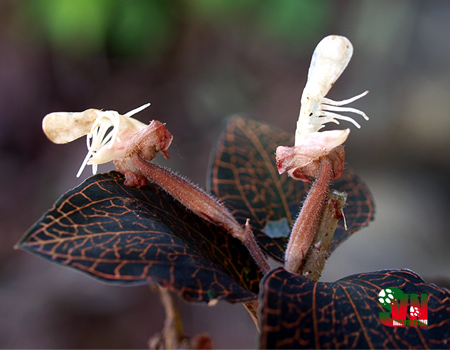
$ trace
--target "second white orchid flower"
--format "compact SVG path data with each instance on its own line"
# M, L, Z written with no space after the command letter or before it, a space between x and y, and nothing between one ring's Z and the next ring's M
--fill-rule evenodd
M333 180L340 176L344 168L345 153L343 145L351 129L324 131L320 132L324 125L331 122L339 124L339 120L349 121L359 128L361 127L354 119L338 113L346 112L355 113L368 120L367 114L354 108L342 107L366 95L368 91L346 100L340 101L334 101L325 97L350 61L353 51L352 43L345 37L332 35L321 40L314 51L308 74L308 80L302 95L300 113L295 134L295 143L293 147L279 146L276 151L276 165L280 174L287 172L289 176L296 180L311 182L311 187L293 226L285 254L285 268L289 271L299 273L317 280L324 266L324 262L328 253L337 223L343 217L343 208L345 201L345 194L337 194L338 200L330 197L330 186ZM323 237L327 237L326 248L318 255L310 255L315 251L314 242L324 243Z
M347 66L353 53L352 43L346 37L331 35L321 40L314 51L308 74L308 79L301 98L301 107L295 135L295 143L294 147L279 146L276 153L278 170L280 174L286 172L295 179L309 181L311 177L316 177L319 167L318 160L322 157L332 153L336 150L338 154L331 155L335 160L342 158L341 162L334 161L336 168L334 169L335 177L339 176L343 169L344 153L336 148L344 143L350 133L350 129L318 132L325 124L331 122L339 124L339 120L349 121L359 128L361 127L355 120L347 116L342 115L336 112L349 112L361 115L364 119L368 120L367 114L354 108L342 107L366 95L367 91L352 98L341 101L334 101L325 97L331 88Z

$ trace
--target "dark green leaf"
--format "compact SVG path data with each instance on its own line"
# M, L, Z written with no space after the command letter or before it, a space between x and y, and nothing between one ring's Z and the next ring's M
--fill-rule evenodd
M279 261L283 261L285 247L287 243L287 238L275 238L272 228L285 220L291 226L299 211L300 206L309 189L309 185L300 181L294 181L285 174L279 176L275 163L275 150L280 145L288 146L294 144L293 135L268 124L252 120L235 117L228 120L223 133L218 141L212 160L209 177L209 190L225 204L243 225L248 217L257 240L265 251ZM367 225L374 218L374 205L371 194L362 180L349 169L345 169L343 173L334 183L332 187L340 192L347 192L347 206L344 211L348 228L347 232L340 221L334 237L331 252L354 232ZM270 237L264 233L270 226Z
M450 293L432 284L427 284L414 272L407 270L387 270L350 276L333 283L314 282L298 275L290 273L279 267L264 277L262 284L261 297L263 305L261 317L261 348L369 348L373 349L422 348L450 348ZM428 294L428 326L387 327L380 322L380 312L387 312L378 302L378 293L384 288L399 288L406 294Z
M236 239L225 233L222 229L199 218L154 184L139 189L123 186L123 175L114 172L91 177L74 189L63 195L55 204L26 234L19 244L21 248L57 263L71 267L108 282L124 284L134 284L155 282L178 292L185 300L205 302L217 298L235 302L255 299L258 291L260 278L257 268L245 247Z

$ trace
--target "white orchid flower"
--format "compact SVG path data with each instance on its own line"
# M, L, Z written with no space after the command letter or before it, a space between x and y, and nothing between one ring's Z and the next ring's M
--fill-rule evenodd
M153 158L159 150L168 158L167 150L172 140L172 136L160 122L153 120L149 126L131 117L149 106L149 103L122 115L115 111L103 111L92 108L82 112L54 112L45 116L42 123L43 131L52 142L59 144L68 143L86 135L88 152L76 176L80 176L86 165L92 165L93 175L97 172L98 165L127 157L139 143L143 142L143 135L147 136L146 145L151 147ZM154 143L149 146L149 140Z
M313 54L311 63L308 73L308 79L301 98L301 107L295 135L295 143L294 147L281 146L277 148L277 166L280 174L286 172L294 178L305 180L306 176L299 176L299 169L309 166L320 158L327 155L345 142L351 129L326 131L318 132L329 122L339 124L339 119L350 122L360 129L360 125L352 118L338 113L345 112L360 114L365 120L369 119L365 113L357 109L348 107L342 107L366 95L368 90L352 98L341 101L334 101L325 97L347 66L353 54L353 48L351 42L345 37L333 35L326 37L319 42ZM312 176L315 172L308 172L307 176ZM341 172L335 171L337 177ZM317 170L318 165L311 167ZM339 152L342 159L344 155Z

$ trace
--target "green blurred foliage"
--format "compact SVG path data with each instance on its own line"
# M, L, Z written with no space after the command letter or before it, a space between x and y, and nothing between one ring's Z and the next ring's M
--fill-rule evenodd
M325 32L332 13L332 5L330 0L265 0L260 2L260 7L259 18L260 24L264 31L270 36L284 40L288 44L296 43L300 40L314 43L317 39L317 33Z
M173 43L181 19L189 23L202 22L221 29L231 26L237 26L252 34L264 35L287 47L296 49L293 43L305 43L322 31L326 30L332 11L332 0L24 0L18 8L26 20L31 19L54 50L70 56L83 57L105 52L119 56L130 56L146 54L152 57L160 57Z
M149 52L153 56L158 56L164 52L171 44L175 28L175 24L171 17L171 2L163 0L162 1L148 0L120 0L120 8L116 8L119 12L116 20L111 28L111 32L112 48L116 54L137 54L143 51Z
M158 56L169 46L173 31L173 22L170 17L170 2L163 0L134 0L130 1L124 0L28 0L25 5L20 8L27 19L31 18L43 31L46 38L52 47L59 52L65 53L71 56L83 57L107 51L115 55L134 55L148 51L151 55Z
M37 22L38 25L41 25L45 35L50 43L56 50L68 53L70 55L77 55L82 56L93 53L104 48L109 21L112 12L109 0L79 0L75 1L71 0L30 0L22 8L26 10L28 15Z
M196 17L213 25L220 25L239 22L242 26L249 27L253 27L254 32L258 31L269 37L280 41L288 46L299 41L314 43L317 39L317 34L326 31L327 25L331 18L333 5L331 0L242 0L238 1L226 0L190 0L185 3L187 3L191 13Z
M185 0L185 3L194 17L200 18L213 24L225 23L239 19L244 15L254 13L258 7L260 0L241 0L237 1L229 0ZM251 17L247 19L251 19Z

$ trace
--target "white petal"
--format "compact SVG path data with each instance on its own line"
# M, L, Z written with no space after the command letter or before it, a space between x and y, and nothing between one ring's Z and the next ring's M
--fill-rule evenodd
M82 112L58 112L47 114L44 118L42 124L43 131L52 142L59 144L64 144L86 135L91 131L92 126L97 118L97 114L95 109L89 109Z
M350 129L345 129L343 130L336 130L317 132L309 133L306 137L304 143L311 147L316 147L322 149L327 152L331 151L331 150L345 142L350 132Z
M331 88L347 66L353 54L353 47L351 43L346 37L334 35L330 35L321 40L314 51L308 73L308 79L302 97L302 103L307 97L318 99L325 97Z

